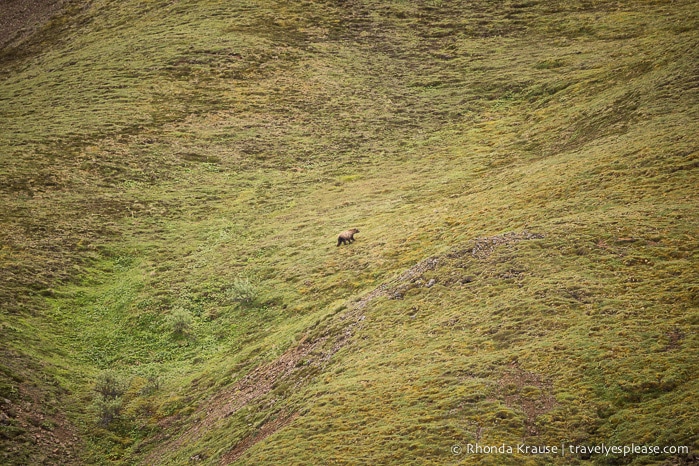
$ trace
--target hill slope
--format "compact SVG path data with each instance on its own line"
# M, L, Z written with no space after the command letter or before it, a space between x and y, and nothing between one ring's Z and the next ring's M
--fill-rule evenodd
M695 2L529 2L447 1L149 2L97 0L65 3L57 16L0 50L0 245L0 381L2 461L11 464L440 464L649 464L687 464L697 451L697 327L699 323L697 97L697 11ZM689 453L606 455L467 454L467 444L489 445L632 445L687 446ZM336 233L352 226L361 230L352 246L335 247Z

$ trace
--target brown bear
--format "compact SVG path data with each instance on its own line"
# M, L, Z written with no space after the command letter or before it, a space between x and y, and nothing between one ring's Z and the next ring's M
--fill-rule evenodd
M339 234L337 246L339 247L342 244L348 244L354 241L354 234L361 232L358 229L354 228L353 229L347 230Z

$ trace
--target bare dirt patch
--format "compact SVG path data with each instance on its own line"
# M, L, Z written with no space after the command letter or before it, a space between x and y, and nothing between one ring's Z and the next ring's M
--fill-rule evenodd
M552 384L537 374L526 371L513 364L508 371L504 373L499 381L496 393L498 398L502 400L508 407L520 410L525 414L524 424L527 436L536 436L538 432L536 424L537 417L550 411L557 405L555 398L552 393Z
M26 460L34 464L70 465L79 463L79 450L80 442L74 428L67 420L63 414L51 406L46 407L46 400L43 394L36 388L30 386L26 383L21 383L18 388L19 394L18 400L0 398L0 444L6 448L4 452L0 454L0 464L17 464L17 457L24 454L20 440L37 446Z
M439 257L429 257L419 262L404 272L394 279L381 285L362 297L355 305L360 308L364 308L369 302L381 296L387 296L393 299L401 299L407 290L422 284L421 279L426 271L435 269L439 263Z
M669 351L676 350L680 348L682 344L682 342L686 336L684 332L679 328L674 328L668 332L667 331L666 337L668 338L668 342L666 346L661 351Z
M244 452L257 443L263 440L292 422L298 417L297 413L289 415L281 414L275 419L263 425L256 434L248 437L236 445L235 447L222 457L220 464L226 465L235 462L242 456Z
M24 40L35 32L44 24L60 12L69 0L0 0L0 50L12 42L18 42Z

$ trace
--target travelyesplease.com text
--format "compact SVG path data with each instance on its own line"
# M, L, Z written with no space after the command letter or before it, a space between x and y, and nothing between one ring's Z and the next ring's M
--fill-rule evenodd
M601 455L607 456L649 455L674 454L689 454L689 446L681 446L635 445L608 445L604 444L584 445L575 445L562 443L558 445L531 445L525 444L509 445L505 444L495 445L487 445L476 443L469 443L464 445L458 444L453 445L451 450L454 455L469 454L504 454L578 456Z

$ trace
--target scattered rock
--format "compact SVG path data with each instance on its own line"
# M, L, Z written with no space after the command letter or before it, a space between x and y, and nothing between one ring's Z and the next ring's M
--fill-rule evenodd
M474 246L471 252L472 256L479 259L485 259L489 257L497 246L511 244L525 240L540 239L544 238L543 234L532 233L525 230L520 233L512 232L485 238L477 238Z

